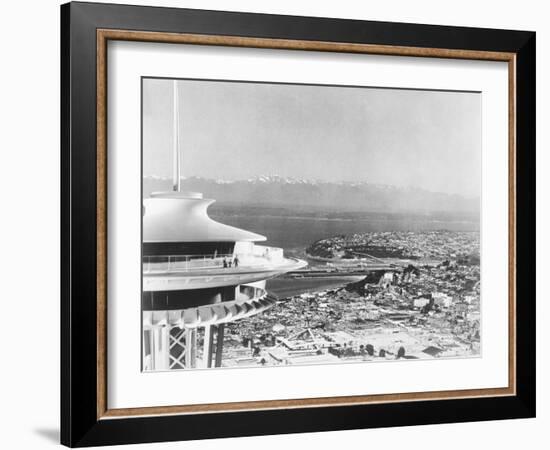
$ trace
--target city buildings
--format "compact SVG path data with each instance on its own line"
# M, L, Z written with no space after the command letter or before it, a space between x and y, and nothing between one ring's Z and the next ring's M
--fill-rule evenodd
M280 301L265 314L229 326L230 343L225 349L224 365L282 365L361 361L379 361L480 356L481 340L480 267L477 253L479 238L477 233L444 232L431 233L384 233L382 239L405 250L416 247L422 242L424 254L430 258L430 264L424 264L425 260L402 260L401 265L394 259L393 268L367 271L362 281L348 284L339 288L302 293ZM366 237L377 246L376 232ZM339 270L357 270L349 262ZM349 249L354 249L349 236L346 240ZM338 258L333 258L334 266L338 266ZM439 255L437 260L433 258L434 253Z

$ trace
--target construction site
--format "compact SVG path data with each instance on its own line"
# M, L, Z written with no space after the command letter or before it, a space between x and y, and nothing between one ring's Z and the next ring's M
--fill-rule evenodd
M459 236L437 234L437 255L439 262L432 260L430 265L417 260L415 264L390 265L366 272L360 280L330 289L303 293L279 300L273 307L259 315L229 324L225 336L222 362L224 367L338 363L356 361L379 361L419 359L474 357L481 354L479 261L465 256L474 248L477 235ZM421 239L425 245L424 256L433 258L424 236L416 236L416 240ZM448 249L445 254L441 253L441 239L451 237L443 248ZM457 253L454 243L460 244L463 254ZM471 245L465 246L465 238Z

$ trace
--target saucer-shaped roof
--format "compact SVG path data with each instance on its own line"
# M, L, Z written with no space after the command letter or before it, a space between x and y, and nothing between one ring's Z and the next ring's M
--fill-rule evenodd
M220 223L215 221L208 216L207 209L215 200L201 198L203 194L187 192L170 192L166 193L155 193L148 199L143 200L143 242L212 242L265 241L266 237L258 234Z

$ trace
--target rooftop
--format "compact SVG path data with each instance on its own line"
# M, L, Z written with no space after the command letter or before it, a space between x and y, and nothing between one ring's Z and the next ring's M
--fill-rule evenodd
M233 242L246 241L250 242L265 241L266 237L258 234L220 223L215 221L208 216L207 209L215 200L202 198L201 193L168 192L166 193L155 193L152 197L143 201L143 242Z

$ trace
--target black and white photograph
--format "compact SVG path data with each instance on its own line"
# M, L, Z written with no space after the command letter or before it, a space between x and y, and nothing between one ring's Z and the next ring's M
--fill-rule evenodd
M388 362L480 357L482 351L480 277L481 128L481 92L300 84L142 77L142 371L147 372L194 369Z

